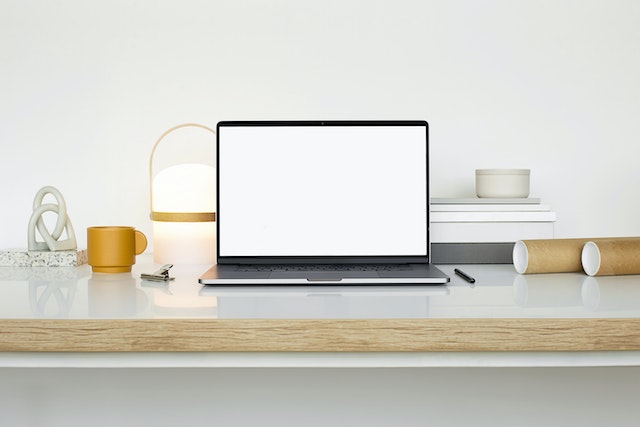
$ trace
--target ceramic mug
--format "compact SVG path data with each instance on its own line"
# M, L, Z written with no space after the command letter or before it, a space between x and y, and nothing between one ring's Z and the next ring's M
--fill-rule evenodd
M125 226L99 226L87 228L87 248L88 264L92 266L93 272L110 273L119 273L130 272L133 264L135 264L135 257L143 252L147 246L147 238L141 231L137 230L133 227Z

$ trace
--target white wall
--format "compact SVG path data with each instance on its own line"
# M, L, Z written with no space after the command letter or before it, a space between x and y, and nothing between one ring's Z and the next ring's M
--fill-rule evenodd
M474 168L499 167L532 168L532 195L552 205L559 215L555 233L560 237L623 235L640 235L640 185L638 136L640 132L640 3L633 0L601 1L412 1L408 0L238 1L161 1L3 0L0 4L0 176L2 195L0 248L26 247L26 231L34 194L43 185L54 185L64 193L81 246L85 244L85 227L100 224L134 225L151 235L148 213L148 159L153 143L166 129L188 121L213 126L222 119L427 119L431 125L432 196L468 196L474 193Z

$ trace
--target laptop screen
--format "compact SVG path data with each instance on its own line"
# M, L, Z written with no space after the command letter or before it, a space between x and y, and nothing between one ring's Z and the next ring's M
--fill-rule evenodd
M218 196L218 262L224 262L223 258L266 257L428 257L428 124L422 121L399 122L220 122L217 128Z

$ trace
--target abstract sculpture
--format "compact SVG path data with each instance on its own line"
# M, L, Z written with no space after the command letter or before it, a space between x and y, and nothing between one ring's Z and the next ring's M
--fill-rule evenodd
M45 250L54 251L60 251L73 250L77 249L77 245L75 233L67 212L65 200L60 192L55 187L47 186L40 189L35 197L33 207L33 212L30 219L28 229L28 251L41 251ZM58 217L53 232L49 232L44 222L43 214L50 211L57 213ZM42 202L47 194L51 194L55 197L57 204L49 203L43 204ZM44 240L44 242L40 242L36 241L36 228ZM64 230L67 239L60 240Z

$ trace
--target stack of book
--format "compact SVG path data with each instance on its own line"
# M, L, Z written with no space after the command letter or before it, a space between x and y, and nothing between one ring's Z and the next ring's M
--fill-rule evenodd
M512 263L512 248L516 241L527 239L548 239L554 237L554 224L557 215L549 206L540 203L540 199L534 198L519 199L489 198L432 198L430 210L430 238L432 245L432 262L441 264L454 263Z

